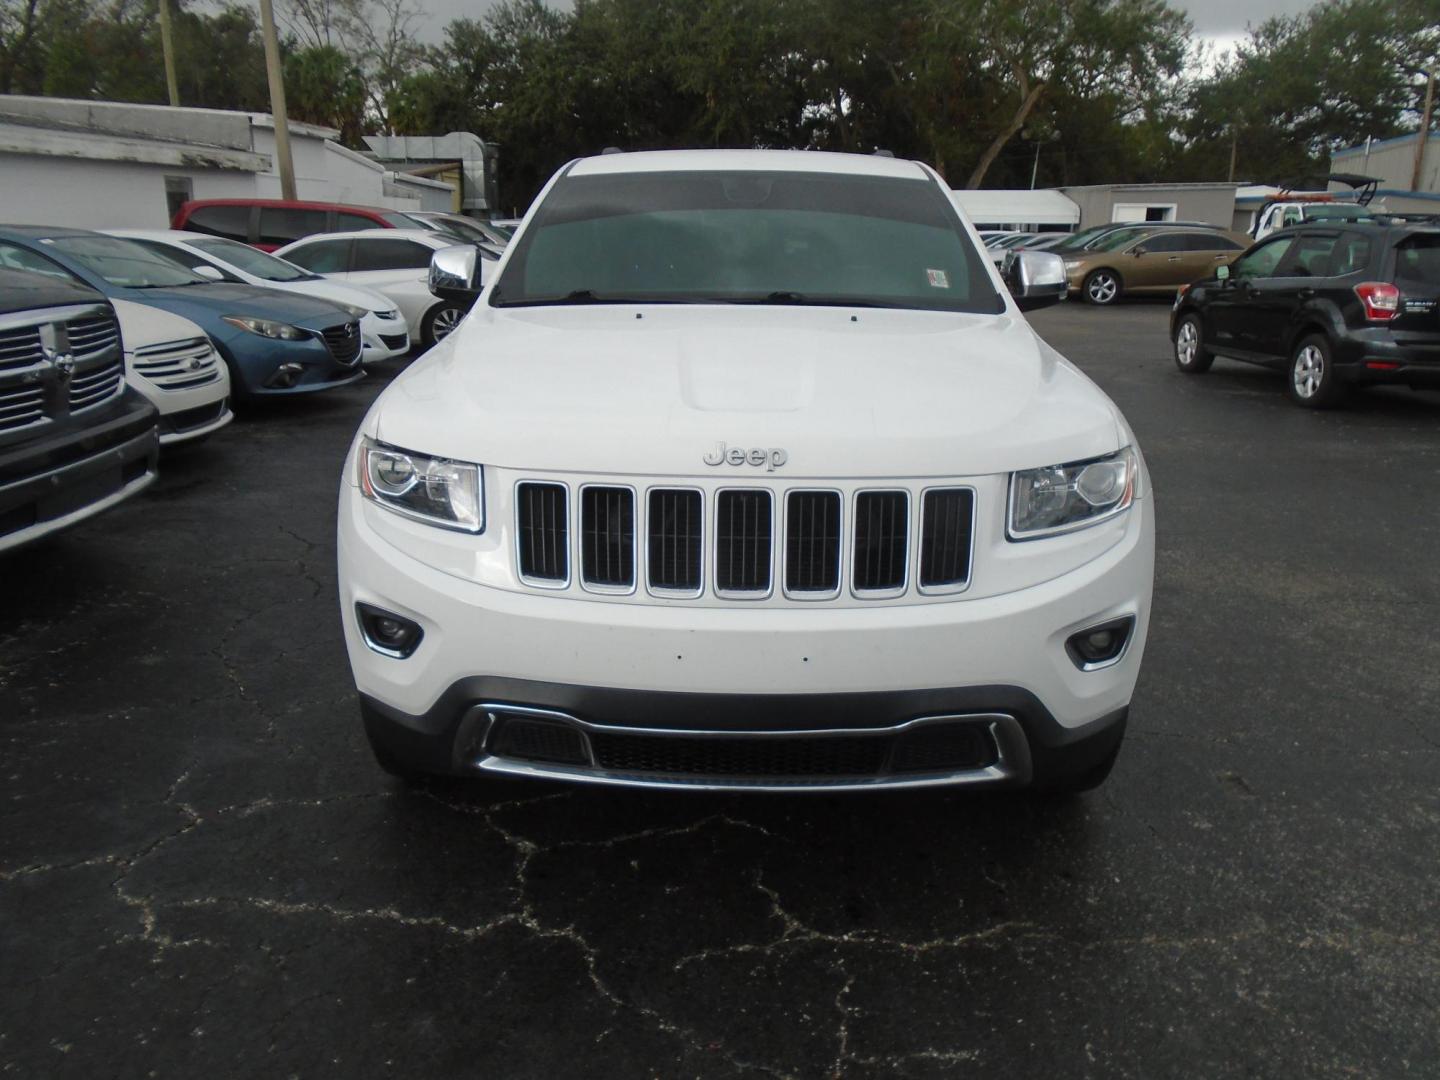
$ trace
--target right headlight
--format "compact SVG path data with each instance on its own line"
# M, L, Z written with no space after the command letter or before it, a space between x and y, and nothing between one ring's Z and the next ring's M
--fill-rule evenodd
M1128 446L1113 454L1101 458L1016 472L1011 477L1006 537L1013 541L1033 539L1067 532L1093 525L1128 509L1134 498L1138 481L1138 459L1132 448Z
M480 465L429 456L380 443L366 437L362 441L358 455L358 481L363 496L397 513L441 527L477 533L484 532L483 476Z

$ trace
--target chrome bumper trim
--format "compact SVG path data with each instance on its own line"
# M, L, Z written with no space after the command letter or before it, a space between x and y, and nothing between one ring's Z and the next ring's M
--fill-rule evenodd
M1032 778L1031 756L1022 727L1012 715L997 713L958 713L919 717L894 726L871 728L766 731L658 729L595 724L558 711L485 702L472 707L466 715L483 728L482 741L467 740L475 756L465 755L468 767L492 774L562 780L593 784L668 790L774 792L830 792L850 790L911 789L952 786L1027 784ZM607 771L596 765L590 733L662 738L758 738L893 737L918 726L953 721L987 722L998 755L994 763L986 767L935 773L907 773L837 779L801 779L695 776ZM591 765L571 766L500 758L483 749L490 733L506 715L564 723L578 730Z

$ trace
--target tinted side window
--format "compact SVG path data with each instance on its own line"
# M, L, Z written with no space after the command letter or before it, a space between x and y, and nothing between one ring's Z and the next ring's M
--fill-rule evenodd
M1270 277L1274 275L1279 264L1293 242L1294 238L1289 235L1255 248L1231 265L1231 277L1236 278L1253 279Z
M337 220L336 231L350 231L369 230L385 228L384 224L368 216L342 211L337 213Z
M414 241L402 239L397 240L369 239L356 239L353 269L357 271L428 268L434 251L429 247Z
M1341 234L1336 243L1332 255L1332 261L1328 273L1332 276L1342 276L1360 272L1368 268L1372 253L1371 241L1368 237L1351 232Z
M1143 248L1146 253L1162 253L1184 251L1185 237L1178 234L1162 234L1144 239L1139 246Z
M259 216L258 238L261 242L282 245L307 236L326 231L326 214L324 210L271 207L262 207Z
M1440 237L1433 235L1416 235L1398 245L1396 251L1396 278L1412 282L1422 282L1432 287L1440 283Z
M1277 276L1290 277L1321 277L1329 275L1332 254L1337 238L1335 234L1307 234L1297 238L1277 271Z
M349 253L352 241L348 240L336 240L334 241L318 241L288 252L284 255L284 259L314 273L335 273L348 271Z
M246 242L249 238L249 223L252 207L240 205L200 207L190 214L184 225L184 229Z
M1185 251L1233 251L1242 249L1242 245L1226 237L1216 234L1212 234L1201 231L1185 236Z

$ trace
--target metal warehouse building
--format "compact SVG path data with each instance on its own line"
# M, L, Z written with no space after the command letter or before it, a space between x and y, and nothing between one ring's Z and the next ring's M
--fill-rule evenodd
M190 198L280 197L280 179L273 163L274 123L268 114L36 97L0 96L0 221L19 224L63 224L86 228L165 227L177 205ZM395 172L337 143L337 130L293 122L289 124L298 198L421 210L450 210L454 192L450 184Z

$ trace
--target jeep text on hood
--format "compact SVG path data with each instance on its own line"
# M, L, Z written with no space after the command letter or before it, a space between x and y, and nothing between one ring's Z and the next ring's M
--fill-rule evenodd
M513 774L636 786L776 789L977 784L1083 789L1102 781L1118 751L1149 625L1154 523L1143 460L1119 411L1086 377L1036 336L1020 311L1064 294L1063 264L1050 253L1022 253L1002 281L936 174L918 163L823 153L692 151L603 156L569 164L545 189L460 329L394 381L367 415L345 466L339 532L342 614L367 732L380 763L394 773Z

